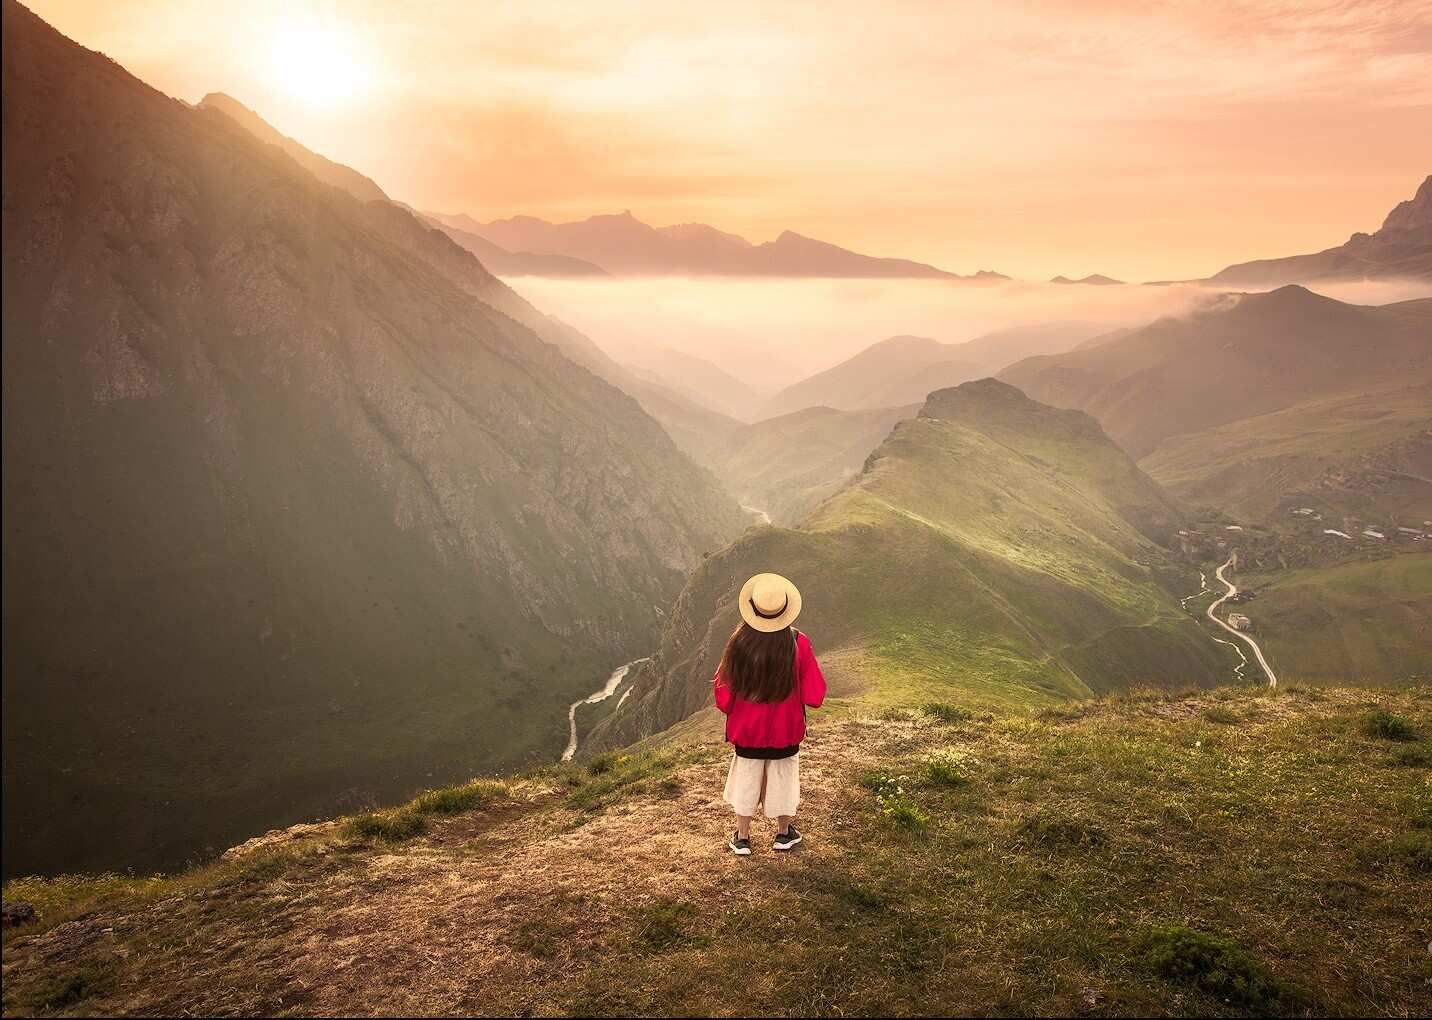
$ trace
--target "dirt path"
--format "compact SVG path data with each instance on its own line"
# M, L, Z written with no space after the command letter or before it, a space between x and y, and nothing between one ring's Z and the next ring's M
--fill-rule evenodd
M1237 587L1225 577L1224 571L1234 563L1235 555L1231 555L1215 572L1215 576L1227 589L1225 594L1211 603L1206 611L1207 617L1218 626L1249 646L1268 679L1268 687L1277 687L1277 678L1267 661L1261 648L1251 636L1233 627L1215 614L1219 606L1238 592Z

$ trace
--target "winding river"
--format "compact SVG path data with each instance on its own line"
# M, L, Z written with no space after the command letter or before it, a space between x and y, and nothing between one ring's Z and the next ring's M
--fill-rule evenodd
M578 746L578 739L576 713L581 706L597 704L613 696L630 669L637 664L647 661L645 657L622 665L612 672L603 687L584 698L570 704L568 713L569 725L569 740L560 760L566 762L571 760L575 754Z

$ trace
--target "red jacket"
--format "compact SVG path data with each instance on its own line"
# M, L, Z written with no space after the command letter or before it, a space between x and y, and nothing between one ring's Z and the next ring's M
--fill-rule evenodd
M727 716L726 740L742 748L786 748L801 744L805 734L805 707L819 708L826 694L826 683L807 636L800 632L796 639L796 685L791 695L783 701L774 703L752 703L737 697L725 682L719 667L713 679L716 706Z

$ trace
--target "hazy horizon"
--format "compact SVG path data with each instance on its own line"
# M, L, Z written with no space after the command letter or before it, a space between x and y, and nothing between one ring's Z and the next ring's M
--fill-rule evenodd
M441 6L419 21L377 0L349 5L259 3L221 14L167 0L98 7L82 0L35 0L35 13L172 95L194 102L211 90L228 92L310 148L366 172L395 197L422 208L488 219L523 213L564 221L627 208L655 226L699 220L762 242L786 228L868 253L923 260L963 274L986 268L1029 279L1102 273L1133 280L1199 278L1237 261L1318 250L1379 226L1388 209L1411 194L1432 163L1428 66L1432 31L1422 3L1095 5L893 5L876 21L841 7L728 5L717 14L695 5L605 7L598 13L539 3L510 9Z
M919 335L953 345L1008 328L1058 321L1085 321L1105 324L1110 329L1144 324L1164 315L1182 314L1214 294L1243 288L1210 288L1196 285L1142 286L1073 286L1019 280L990 284L952 284L942 280L705 277L575 278L514 277L507 282L535 305L580 329L619 362L630 359L643 347L668 348L714 361L740 380L777 389L839 363L878 341L897 335ZM1412 280L1307 283L1310 290L1353 304L1381 304L1432 296L1432 282Z

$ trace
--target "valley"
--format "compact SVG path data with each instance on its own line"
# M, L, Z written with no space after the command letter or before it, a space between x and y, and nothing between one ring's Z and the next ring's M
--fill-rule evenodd
M971 244L996 217L1018 229L1020 174L967 200L936 245L911 193L821 193L848 157L803 170L759 217L745 203L770 183L697 137L725 119L649 138L636 129L682 60L635 45L594 81L584 21L509 52L500 31L462 55L464 74L503 68L497 96L541 80L545 100L465 122L441 98L413 107L391 159L350 166L301 128L327 123L321 105L217 80L178 99L13 0L3 0L3 818L5 1015L203 1013L1242 1015L1425 1012L1432 652L1432 181L1404 180L1379 229L1312 254L1239 261L1204 279L1142 284L1101 238L1038 222L1026 279L992 271ZM809 728L804 849L738 862L721 847L724 731L710 691L746 578L768 570L793 579L830 694ZM1167 235L1172 203L1109 226L1151 264L1200 238ZM581 130L543 133L563 83L582 84ZM399 176L409 132L453 147L416 178ZM491 165L516 159L524 212L489 199ZM1267 236L1229 238L1223 258L1303 250ZM1070 216L1101 197L1052 180ZM820 80L792 121L809 128L829 91ZM1218 959L1195 980L1159 954ZM766 103L732 98L731 123L760 120ZM650 212L619 201L635 185L654 189ZM658 152L693 162L649 179ZM709 78L738 87L724 58Z

